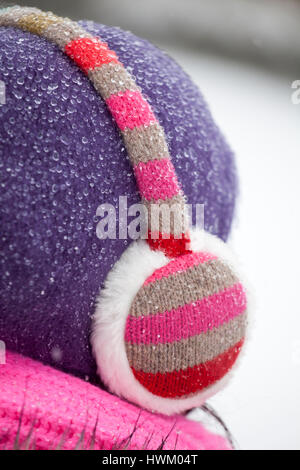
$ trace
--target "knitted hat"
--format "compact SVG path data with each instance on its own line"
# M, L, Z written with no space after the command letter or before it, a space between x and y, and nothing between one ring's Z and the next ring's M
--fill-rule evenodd
M129 33L88 22L79 23L31 8L12 7L0 13L1 76L6 88L6 104L0 108L1 151L3 164L1 217L4 230L2 239L0 336L7 348L91 381L96 379L96 360L102 386L142 407L167 414L178 413L200 404L222 386L226 374L232 369L245 338L246 318L246 293L227 256L224 244L212 234L226 240L232 220L236 190L236 175L231 152L215 124L197 88L175 62L153 46ZM128 207L141 201L146 212L147 229L145 239L134 241L127 235L122 237L121 216L116 213L120 234L115 238L97 239L96 229L99 204L108 202L116 209L122 196L127 196ZM186 203L204 203L206 232L186 226ZM182 224L165 224L153 209L169 208Z

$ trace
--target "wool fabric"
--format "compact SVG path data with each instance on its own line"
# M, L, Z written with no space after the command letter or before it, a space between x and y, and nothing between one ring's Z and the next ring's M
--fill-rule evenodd
M95 308L95 299L109 271L132 241L128 239L101 240L96 237L96 211L99 204L110 201L117 210L119 197L126 194L128 205L141 202L133 167L152 160L151 148L155 147L155 161L163 161L170 156L188 203L203 203L205 207L205 229L226 240L233 216L236 191L236 175L231 151L215 124L199 91L178 65L164 53L145 41L119 29L82 21L76 28L65 20L63 25L55 16L37 16L37 9L27 9L25 17L23 9L14 8L1 15L0 40L1 79L6 86L6 104L0 107L1 222L0 337L8 348L92 381L96 380L96 369L89 342L91 318ZM127 128L119 131L105 101L112 95L123 94L131 83L132 93L141 90L157 119L147 127ZM82 33L82 25L93 46L95 37L100 37L117 56L126 70L110 55L111 62L103 63L108 57L108 47L95 45L102 58L101 66L97 65L93 52L81 69L61 50ZM110 89L113 80L102 80L102 76L114 77L121 69L123 74L122 84ZM169 241L157 238L150 241L168 250ZM127 70L135 77L135 86L130 80ZM35 35L47 30L47 38ZM96 89L105 97L100 99Z

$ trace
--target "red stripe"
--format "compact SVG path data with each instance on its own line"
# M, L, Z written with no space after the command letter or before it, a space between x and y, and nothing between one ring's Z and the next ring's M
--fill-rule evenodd
M93 69L98 66L112 62L119 63L118 58L115 52L110 50L107 44L101 41L97 38L79 38L72 41L65 46L65 52L85 73L89 70Z
M244 338L232 347L212 360L196 366L182 370L164 373L146 373L142 371L136 371L133 367L132 370L135 378L148 390L155 395L167 398L178 398L198 392L212 385L223 377L231 369L235 362L242 346L244 342Z
M162 251L167 257L171 258L175 258L179 256L192 253L193 252L189 249L190 243L190 238L188 234L182 234L180 239L175 238L174 234L163 234L159 232L153 232L149 231L147 241L151 249L156 250ZM163 238L167 236L169 238Z

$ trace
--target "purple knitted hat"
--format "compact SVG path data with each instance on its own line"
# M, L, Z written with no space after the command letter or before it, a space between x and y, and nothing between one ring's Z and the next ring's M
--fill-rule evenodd
M226 241L233 216L236 191L236 177L232 154L215 124L199 91L178 65L162 51L130 33L90 22L75 23L32 9L14 7L0 13L0 79L5 85L6 103L0 107L1 223L0 339L5 342L7 348L96 383L96 361L102 384L115 393L151 410L172 414L200 404L219 388L226 373L232 368L244 340L246 321L246 301L244 289L231 266L225 260L223 244L210 234ZM204 204L206 233L184 232L183 240L177 241L175 228L170 230L170 241L166 241L158 219L158 240L134 241L127 235L121 236L119 198L127 196L127 207L140 202L157 206L163 202L176 201L183 215L185 203ZM101 213L98 207L107 202L114 208L119 229L115 238L98 238L96 229Z

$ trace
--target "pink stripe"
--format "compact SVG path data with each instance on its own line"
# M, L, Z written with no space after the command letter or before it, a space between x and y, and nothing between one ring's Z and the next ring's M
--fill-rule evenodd
M134 167L135 176L138 184L141 195L147 200L154 200L171 198L179 193L180 190L176 174L173 165L169 159L167 158L160 160L151 160L146 163L142 162Z
M217 327L243 313L246 307L246 296L242 285L239 283L233 286L213 295L170 311L144 317L136 317L128 316L125 334L125 340L131 343L138 344L164 344L180 340L204 333Z
M118 126L122 131L127 128L132 129L144 125L148 125L153 122L157 121L148 103L139 91L135 91L127 90L127 91L112 95L106 100L106 102Z
M144 283L144 286L152 282L158 281L164 277L168 277L173 274L179 273L185 271L189 268L218 258L216 256L209 253L201 252L195 252L179 257L172 260L165 266L154 271L154 273L149 277L148 277Z

